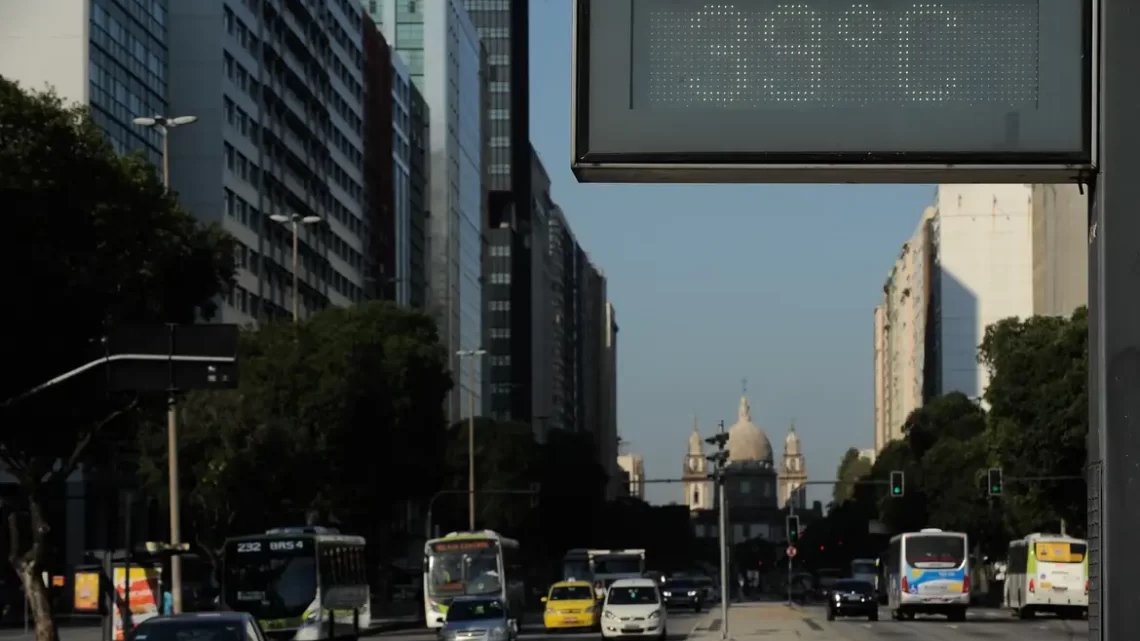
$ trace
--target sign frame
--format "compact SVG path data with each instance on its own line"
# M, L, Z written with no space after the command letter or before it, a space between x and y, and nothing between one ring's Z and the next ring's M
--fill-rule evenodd
M1084 150L1078 154L1036 154L1026 151L1006 154L956 153L907 154L902 152L864 153L709 152L681 153L591 152L590 147L590 11L593 0L574 0L572 35L571 92L571 169L579 183L653 183L852 184L1021 183L1088 183L1097 170L1098 150L1098 32L1091 27L1097 23L1099 0L1083 0L1086 36L1083 45L1089 66L1083 70L1083 120Z

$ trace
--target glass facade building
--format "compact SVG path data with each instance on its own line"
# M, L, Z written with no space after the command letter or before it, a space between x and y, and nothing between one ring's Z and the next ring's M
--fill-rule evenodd
M451 357L456 386L447 405L450 421L466 418L473 397L476 414L483 414L483 365L481 359L459 359L455 351L482 348L484 307L482 274L483 224L486 202L483 180L483 113L484 80L481 71L484 59L480 37L460 0L364 0L363 5L399 56L406 62L410 76L430 107L428 156L429 172L429 309L439 321L441 336Z

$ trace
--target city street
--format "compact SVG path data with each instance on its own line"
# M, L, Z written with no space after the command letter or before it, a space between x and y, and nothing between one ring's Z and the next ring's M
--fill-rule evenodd
M524 625L519 636L520 641L530 641L563 640L567 641L588 639L592 641L601 637L597 632L563 632L548 634L538 622L537 615L531 615L535 622ZM709 613L697 614L687 611L669 612L668 627L670 641L682 641L689 637L695 626L706 618ZM435 632L422 628L382 633L370 638L387 641L435 641Z
M870 622L865 619L839 619L833 622L826 621L826 609L822 606L792 607L775 603L739 605L729 612L729 637L736 641L876 641L885 639L891 641L957 641L978 640L997 641L1031 639L1038 641L1067 641L1088 638L1087 621L1066 621L1044 616L1028 621L1017 620L1002 610L977 608L970 611L966 622L952 623L941 617L921 617L913 621L899 622L891 620L887 609L880 609L880 621ZM706 615L687 641L719 641L721 637L719 610Z

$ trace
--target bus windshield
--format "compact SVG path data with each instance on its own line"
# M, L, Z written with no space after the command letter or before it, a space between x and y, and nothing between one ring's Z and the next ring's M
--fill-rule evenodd
M642 560L638 557L605 557L594 560L594 569L597 574L635 574L640 575L642 572Z
M438 550L431 553L429 568L429 586L430 594L435 596L485 595L501 593L503 588L499 569L499 553L496 547L488 547L481 549L453 550Z
M592 575L588 560L584 559L568 559L563 561L563 580L589 580Z
M1038 561L1052 563L1083 563L1088 545L1080 543L1060 542L1049 542L1043 541L1037 543L1035 549L1035 555Z
M852 576L874 575L878 573L876 565L873 561L853 561L851 567Z
M227 605L234 610L247 612L259 619L269 619L301 616L316 597L317 583L317 571L313 546L302 552L294 551L285 552L264 550L247 547L238 552L237 545L248 545L248 543L231 543L227 548L224 564L224 598Z
M959 568L966 558L966 542L964 538L959 536L945 536L924 535L907 537L905 541L905 560L908 565L918 568Z

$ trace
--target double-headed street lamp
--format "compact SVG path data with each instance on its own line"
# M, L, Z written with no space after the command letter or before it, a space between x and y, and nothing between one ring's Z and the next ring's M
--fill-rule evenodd
M290 215L276 214L271 215L270 219L276 222L290 224L292 233L292 317L295 324L299 319L299 291L298 284L299 262L299 226L322 222L322 218L314 215L304 216L295 213Z
M152 128L160 133L162 140L162 165L163 185L169 189L170 184L169 175L169 147L168 134L169 130L180 126L192 124L197 121L197 116L189 116L171 117L156 115L149 117L137 117L132 120L135 125Z
M468 493L469 497L469 531L475 531L475 435L475 418L476 414L475 405L475 359L486 354L486 349L474 349L472 350L460 350L455 353L461 359L471 359L468 364L469 372L469 458L469 472Z
M171 389L168 399L168 478L170 534L170 545L175 546L180 545L180 509L178 451L178 425L174 391ZM162 177L164 188L170 190L169 145L168 134L170 130L180 126L192 124L198 120L196 116L171 117L156 115L149 117L137 117L132 120L135 125L154 129L160 133L162 140ZM171 561L171 574L173 610L176 614L182 612L181 556L172 556Z

